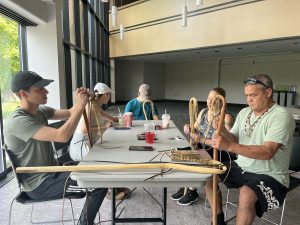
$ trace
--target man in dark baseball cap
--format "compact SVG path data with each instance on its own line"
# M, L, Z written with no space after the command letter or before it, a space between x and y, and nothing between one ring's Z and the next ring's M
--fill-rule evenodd
M11 91L15 93L20 91L21 90L26 90L33 86L35 87L39 87L41 88L46 86L50 84L54 80L46 79L42 78L41 76L34 72L30 71L22 71L15 74L15 75L12 80L11 85Z
M46 105L47 101L48 90L44 87L50 84L54 80L45 79L34 72L30 71L23 71L18 73L12 78L11 89L20 99L19 105L6 120L3 131L5 143L4 148L10 150L15 164L19 166L29 167L42 166L57 166L57 161L54 156L52 142L67 142L74 133L83 112L89 100L88 89L83 87L77 89L74 96L75 103L71 109L55 109ZM22 191L26 192L27 196L34 200L44 201L50 197L55 198L63 198L65 194L64 190L68 190L68 194L74 195L77 193L81 197L81 193L76 189L77 183L75 180L69 180L70 172L59 172L57 173L35 173L22 175L21 183L22 185ZM107 192L107 188L96 188L89 192L87 197L81 214L77 224L80 225L94 224L94 220L98 212ZM67 119L61 127L55 128L48 126L48 120L54 120ZM76 190L75 194L72 190Z

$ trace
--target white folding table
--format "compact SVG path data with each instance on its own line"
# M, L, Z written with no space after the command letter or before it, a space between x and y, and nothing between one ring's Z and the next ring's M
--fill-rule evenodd
M146 121L133 121L133 126L129 129L117 130L112 127L105 131L103 137L103 143L97 142L79 165L103 164L103 165L119 163L143 163L152 161L172 162L166 152L173 148L189 146L189 143L171 120L169 129L155 130L156 139L153 144L146 144L144 140L137 140L137 134L144 131L144 125ZM112 224L118 223L139 222L161 222L166 225L166 217L167 187L197 186L197 187L205 185L206 181L211 178L211 174L205 174L177 171L170 171L161 175L157 175L162 171L158 170L153 169L149 170L128 170L124 170L105 172L71 172L71 178L77 181L79 186L87 188L108 187L151 187L155 186L164 188L163 201L163 214L161 218L115 218L115 205L114 196L115 192L113 190L112 217ZM146 145L153 146L154 151L129 151L130 145L141 146ZM158 125L162 125L162 121L150 121Z

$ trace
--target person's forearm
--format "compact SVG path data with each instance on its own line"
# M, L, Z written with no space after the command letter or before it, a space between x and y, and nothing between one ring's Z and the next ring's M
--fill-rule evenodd
M65 123L63 126L58 129L59 133L59 134L66 143L74 133L79 121L81 116L82 116L84 107L80 106L82 105L75 104L70 110L71 114L69 118Z
M233 153L244 156L250 158L262 160L270 160L274 155L276 153L269 148L264 145L243 145L236 143L231 143L228 148L227 151Z
M101 115L108 120L112 122L117 122L118 121L118 117L114 117L109 114L103 110L101 110Z

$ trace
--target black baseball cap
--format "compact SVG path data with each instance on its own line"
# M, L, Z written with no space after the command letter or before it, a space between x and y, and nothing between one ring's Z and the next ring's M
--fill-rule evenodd
M20 72L19 72L13 76L11 84L11 88L12 92L17 92L21 90L25 90L31 87L32 86L41 88L46 86L55 80L45 79L41 77L41 76L34 72L30 71L22 71Z

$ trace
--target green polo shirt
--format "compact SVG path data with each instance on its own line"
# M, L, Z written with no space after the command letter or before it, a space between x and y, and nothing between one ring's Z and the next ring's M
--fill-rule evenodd
M22 166L22 167L33 166L51 166L56 165L56 161L54 155L52 144L50 141L39 141L32 139L32 136L40 129L44 126L48 126L48 119L54 115L54 109L46 106L41 106L38 110L37 114L33 115L22 109L18 108L8 119L5 123L4 130L5 145L7 146L7 149L11 150L13 154L13 158L14 162L17 167ZM19 178L20 178L23 190L26 191L32 191L42 183L47 177L52 176L52 174L48 173L30 173L26 174L20 174Z
M274 178L283 185L287 187L289 186L289 177L288 172L290 152L292 145L292 139L295 127L295 121L291 115L284 107L274 104L270 109L259 118L255 116L251 109L248 107L241 110L237 117L234 125L230 131L239 139L239 144L246 145L261 145L266 141L280 143L281 145L276 154L269 160L259 160L246 157L239 155L236 161L241 168L245 171L260 174L265 174ZM247 118L250 119L250 123L252 126L255 122L251 136L248 131L249 125Z

